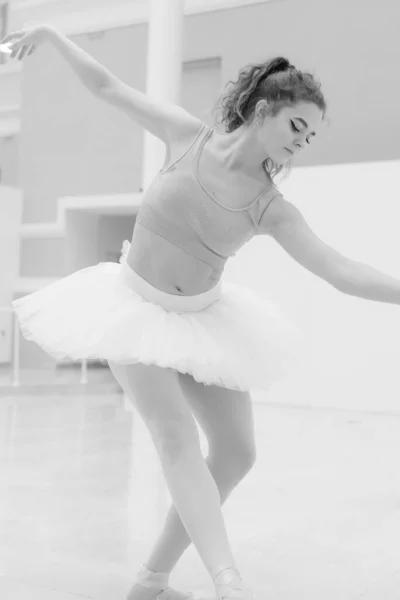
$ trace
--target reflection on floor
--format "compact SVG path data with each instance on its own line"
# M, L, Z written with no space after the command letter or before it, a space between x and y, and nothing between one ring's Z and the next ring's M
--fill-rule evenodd
M147 557L170 502L147 431L135 414L125 409L122 394L104 396L54 396L8 397L0 394L0 598L7 600L123 600L138 570ZM237 561L245 580L254 588L256 600L398 600L400 596L399 558L400 554L400 418L391 416L254 405L259 458L255 467L233 494L223 509ZM192 546L172 574L172 585L213 594L212 583Z

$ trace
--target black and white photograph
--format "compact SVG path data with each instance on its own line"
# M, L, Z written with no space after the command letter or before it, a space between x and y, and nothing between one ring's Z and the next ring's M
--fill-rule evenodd
M396 0L0 0L0 600L400 600L400 111L400 2Z

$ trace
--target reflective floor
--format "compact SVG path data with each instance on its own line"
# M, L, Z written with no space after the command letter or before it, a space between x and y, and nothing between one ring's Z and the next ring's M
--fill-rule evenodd
M141 421L125 408L122 394L106 396L0 397L0 598L6 600L124 600L140 565L146 560L170 502L151 443ZM254 406L259 460L225 505L224 514L238 564L246 581L254 588L256 600L400 600L400 417L258 405ZM172 574L171 585L213 594L212 583L192 546Z

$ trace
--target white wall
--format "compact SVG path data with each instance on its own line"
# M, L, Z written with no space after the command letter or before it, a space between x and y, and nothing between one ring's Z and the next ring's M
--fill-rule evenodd
M68 252L65 258L66 266L65 264L67 275L97 263L98 259L99 235L99 225L100 215L89 213L82 211L66 211L66 225L69 248Z
M5 186L0 186L0 295L0 307L11 306L13 282L19 275L19 230L22 214L22 195L20 191L14 188ZM12 322L12 314L0 311L0 363L8 363L11 359L11 342L13 333Z
M131 242L133 228L135 223L135 216L127 215L121 215L113 216L107 215L100 217L99 224L98 250L99 262L108 261L112 262L119 261L122 250L122 244L125 238Z
M275 386L268 394L254 394L254 399L289 403L296 405L330 406L353 409L384 410L400 411L400 384L398 373L400 326L400 306L369 301L342 294L300 266L273 240L265 236L256 236L229 262L225 271L226 279L249 286L256 290L267 293L304 331L311 350L308 370L300 376L292 376L289 381ZM290 177L277 185L285 197L299 208L316 234L347 257L370 265L400 280L400 185L399 181L400 161L295 168Z

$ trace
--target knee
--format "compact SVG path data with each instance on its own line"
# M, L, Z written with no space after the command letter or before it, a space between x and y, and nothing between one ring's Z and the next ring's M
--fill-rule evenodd
M253 468L257 458L255 445L248 443L243 443L219 450L213 452L214 459L221 467L229 481L238 482Z

